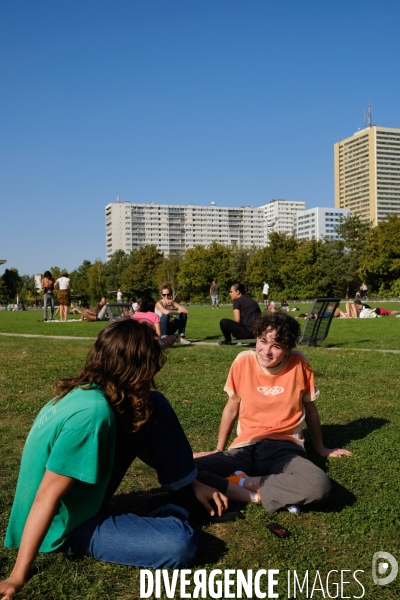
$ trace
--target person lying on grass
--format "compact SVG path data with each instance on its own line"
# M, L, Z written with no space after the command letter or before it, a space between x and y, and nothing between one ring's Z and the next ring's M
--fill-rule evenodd
M352 454L347 449L327 449L323 442L319 417L315 402L320 394L314 383L314 374L305 356L293 350L300 331L299 323L289 315L281 312L261 315L255 327L257 339L255 351L244 351L237 356L231 367L225 387L228 397L221 420L216 451L195 454L195 463L199 471L199 480L217 488L230 499L244 502L261 501L266 511L270 513L287 506L292 512L300 512L298 506L322 500L328 495L331 489L331 482L324 472L307 458L302 430L305 421L315 449L321 456L334 457ZM224 451L236 420L238 420L237 434L228 451Z
M70 377L56 382L56 396L39 413L28 436L23 452L17 487L5 539L6 548L19 548L15 564L8 578L0 582L0 597L9 600L24 587L37 552L63 551L86 554L100 560L118 564L174 569L193 561L199 544L184 508L171 504L160 506L144 518L131 513L112 515L107 505L132 461L138 456L156 469L160 484L167 490L177 491L191 486L197 498L212 516L215 511L208 502L212 500L220 517L227 506L227 499L220 493L198 482L191 448L172 408L162 394L151 390L154 385L154 377L164 364L164 357L153 330L147 324L129 319L122 319L109 325L102 330L89 353L79 377Z

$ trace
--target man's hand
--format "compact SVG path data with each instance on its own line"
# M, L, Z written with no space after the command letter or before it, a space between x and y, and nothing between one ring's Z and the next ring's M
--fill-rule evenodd
M322 456L329 457L352 456L352 452L349 451L345 449L335 448L334 449L324 448L322 452L320 452L321 457Z
M213 451L207 451L195 453L193 454L193 458L199 458L207 456L218 452L220 451L215 450Z
M216 506L218 516L222 516L228 507L228 501L227 497L214 488L212 488L194 479L191 483L194 492L196 497L199 501L206 509L210 516L215 516L215 511L208 501L213 500Z
M19 592L23 587L23 583L11 577L10 577L0 582L0 592L2 600L11 600L15 594Z

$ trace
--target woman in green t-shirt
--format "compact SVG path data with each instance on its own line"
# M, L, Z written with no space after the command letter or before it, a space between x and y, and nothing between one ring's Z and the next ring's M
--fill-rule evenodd
M191 449L173 410L163 395L154 391L154 377L166 362L153 330L146 324L127 318L110 324L101 331L80 374L56 382L56 397L42 409L35 421L25 443L17 487L6 535L5 546L19 549L15 565L8 578L0 582L0 598L10 600L24 585L37 552L60 550L85 553L103 561L139 566L176 568L194 559L198 544L196 536L189 523L187 511L179 506L170 505L162 506L145 518L133 514L111 515L105 504L117 488L127 469L136 456L149 461L156 469L160 483L166 490L175 491L190 485L199 501L213 514L209 500L213 500L220 516L226 507L227 499L215 490L198 483Z

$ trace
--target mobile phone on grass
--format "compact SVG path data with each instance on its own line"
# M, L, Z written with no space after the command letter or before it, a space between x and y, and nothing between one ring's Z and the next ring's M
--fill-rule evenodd
M278 523L274 522L275 523L271 523L266 526L269 530L277 536L281 538L285 538L290 536L292 534L288 530Z

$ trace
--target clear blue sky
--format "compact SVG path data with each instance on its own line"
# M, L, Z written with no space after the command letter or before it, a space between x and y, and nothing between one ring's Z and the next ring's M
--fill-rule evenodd
M1 92L0 167L0 257L8 260L0 269L17 267L20 274L42 272L54 265L71 270L86 260L105 259L104 206L120 195L122 201L186 204L262 205L274 198L305 200L307 207L333 205L333 143L364 127L364 109L372 95L374 124L400 128L400 80L398 76L400 4L397 0L338 0L329 3L318 0L96 0L4 0L0 4Z

